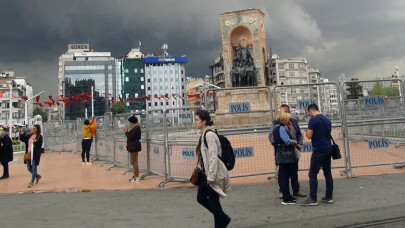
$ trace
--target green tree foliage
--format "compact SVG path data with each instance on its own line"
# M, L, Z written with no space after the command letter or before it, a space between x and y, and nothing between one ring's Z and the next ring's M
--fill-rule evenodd
M34 109L33 114L34 116L39 115L42 117L42 122L47 122L48 120L48 116L43 110L38 107Z
M359 84L360 83L355 81L358 79L351 79L351 81L347 83L347 90L346 88L347 93L346 98L349 99L359 99L357 98L363 97L363 87Z
M126 108L125 108L124 104L123 104L120 102L116 102L115 104L111 105L110 110L112 113L114 117L117 114L125 113L126 112Z
M398 88L388 87L383 87L381 82L377 82L374 86L372 90L370 91L370 95L374 96L379 95L392 97L393 96L399 96L399 90Z

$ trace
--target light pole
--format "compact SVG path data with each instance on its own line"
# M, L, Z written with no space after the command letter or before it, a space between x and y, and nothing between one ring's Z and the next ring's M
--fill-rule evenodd
M27 127L28 125L28 114L27 116L28 103L29 101L45 92L46 91L43 91L30 98L28 98L25 102L25 110L24 114L25 116L24 123Z
M91 98L92 112L92 117L94 117L94 100L93 96L94 88L95 87L91 86Z
M9 126L11 130L12 124L12 83L10 83L9 86L10 90L9 95Z

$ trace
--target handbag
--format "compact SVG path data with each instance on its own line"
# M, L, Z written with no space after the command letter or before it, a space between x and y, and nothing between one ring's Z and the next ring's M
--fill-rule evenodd
M199 167L195 167L195 168L191 176L190 181L193 184L197 186L199 185L199 179L202 173L201 174L201 169Z
M331 130L328 129L326 125L322 119L322 118L319 117L320 121L321 120L325 127L326 128L329 130L329 134L331 139L333 143L332 148L332 153L331 155L334 161L335 160L341 159L341 155L339 146L336 144L331 134Z
M299 160L301 156L301 151L296 147L294 147L294 151L295 157L298 161Z
M31 159L31 152L26 153L24 155L24 159L23 157L24 162L30 161Z

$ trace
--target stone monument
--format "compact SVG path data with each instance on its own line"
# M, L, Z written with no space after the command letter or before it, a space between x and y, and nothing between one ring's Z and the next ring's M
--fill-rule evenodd
M229 127L244 127L266 125L270 124L270 97L269 90L265 88L257 88L266 86L265 66L267 61L265 32L263 23L264 13L258 9L248 9L239 11L227 12L220 15L222 42L222 53L224 69L225 89L217 92L216 96L218 104L218 108L215 113L215 121L217 126L222 128ZM235 87L244 87L242 90Z

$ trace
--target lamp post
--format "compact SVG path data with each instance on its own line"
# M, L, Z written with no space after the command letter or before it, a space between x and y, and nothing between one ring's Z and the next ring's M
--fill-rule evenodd
M25 110L24 114L25 116L24 123L27 127L28 126L28 122L27 124L28 120L27 110L28 108L28 102L39 95L40 95L46 91L43 91L39 93L32 97L27 99L25 102Z
M10 83L9 86L10 90L9 95L9 125L11 129L12 126L12 83Z

